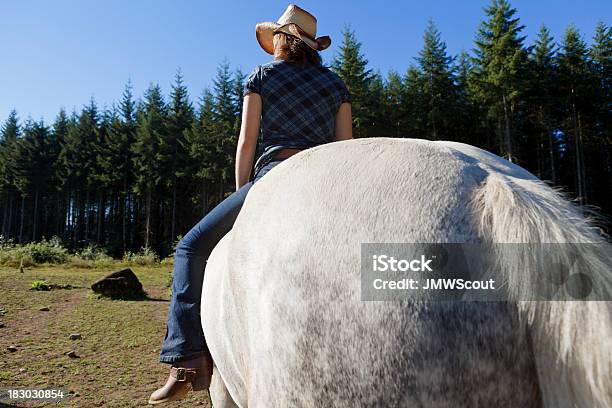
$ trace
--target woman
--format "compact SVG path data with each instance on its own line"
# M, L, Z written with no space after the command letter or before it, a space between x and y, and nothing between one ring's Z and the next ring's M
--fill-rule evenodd
M160 362L171 364L170 375L165 385L151 395L149 403L156 404L181 399L189 392L189 383L194 390L207 389L210 383L213 363L202 332L199 310L205 264L214 247L231 228L251 186L281 161L305 149L333 141L352 138L351 95L339 77L321 64L320 51L325 49L332 43L328 36L316 38L316 18L295 5L290 5L277 23L261 23L256 25L256 36L263 50L274 56L274 60L258 67L250 74L245 83L242 122L236 156L236 191L217 206L186 234L176 248L171 302L165 339L161 347ZM260 127L263 152L255 165L254 180L250 179Z

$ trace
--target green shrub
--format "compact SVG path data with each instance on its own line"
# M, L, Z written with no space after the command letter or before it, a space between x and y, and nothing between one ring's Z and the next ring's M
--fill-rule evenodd
M106 268L114 266L118 261L114 260L111 258L103 260L94 260L96 261L85 260L76 255L72 255L66 265L71 268L88 268L86 269L95 268Z
M99 247L93 245L89 245L80 251L71 256L68 263L69 267L86 268L107 267L116 262L113 258L106 254L105 250Z
M45 281L39 280L35 280L37 281L32 282L31 287L32 290L43 291L49 291L51 290L51 286Z
M35 266L37 264L31 255L32 254L23 253L19 251L15 251L15 252L17 256L15 260L10 266L27 267Z
M16 267L22 266L27 267L35 265L35 263L31 256L22 252L19 248L15 248L11 250L3 250L0 256L0 263L7 266Z
M63 247L59 238L55 237L49 240L44 239L39 242L35 242L21 245L14 244L12 240L0 239L0 264L17 267L22 266L26 267L38 264L49 263L60 264L66 262L69 257L68 251Z
M137 252L126 252L121 260L116 260L109 256L103 248L94 245L90 245L75 253L71 253L62 244L59 238L55 237L48 240L44 239L42 241L23 244L16 244L10 239L0 236L0 265L16 267L27 267L42 264L63 264L69 267L86 268L100 268L113 267L120 263L129 265L148 266L159 265L160 260L157 254L150 248L143 248ZM161 261L165 265L172 265L174 259L170 256Z
M127 264L132 265L136 265L145 266L157 264L160 261L157 255L151 248L145 247L136 253L129 251L124 254L122 261Z
M173 266L174 262L174 257L172 256L167 256L160 261L160 264L166 266Z
M0 235L0 264L10 266L20 266L21 262L20 255L18 252L13 240ZM28 264L23 266L29 266Z
M69 256L67 249L63 247L59 238L54 237L49 240L43 239L42 241L25 244L17 247L23 255L30 256L34 263L38 264L47 263L60 264L66 262Z
M113 259L108 255L107 255L104 249L93 245L89 245L74 255L84 260L91 261L108 261Z
M4 237L3 235L0 235L0 251L7 249L15 248L14 247L15 245L13 239Z

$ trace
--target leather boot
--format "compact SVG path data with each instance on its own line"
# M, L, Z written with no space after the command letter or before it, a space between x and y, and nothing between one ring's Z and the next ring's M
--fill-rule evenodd
M151 394L148 403L154 405L182 399L186 397L190 389L194 391L199 391L207 389L210 385L213 368L212 360L209 356L205 356L198 359L175 363L171 368L170 374L165 385ZM198 368L191 368L188 366L194 366Z

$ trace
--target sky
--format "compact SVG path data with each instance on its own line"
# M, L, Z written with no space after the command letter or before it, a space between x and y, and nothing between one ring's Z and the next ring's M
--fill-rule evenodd
M142 0L68 1L21 0L0 2L0 121L4 122L12 109L16 109L21 120L30 117L52 122L60 108L78 111L93 97L101 107L109 107L120 98L128 78L132 81L134 94L139 97L150 83L159 83L167 96L177 69L181 69L192 100L196 102L205 87L211 85L218 66L224 59L247 74L256 66L272 59L257 44L254 27L257 22L277 20L288 5L287 1L178 0L174 1ZM476 30L484 16L483 9L491 0L389 1L306 1L295 2L316 16L318 21L317 35L331 35L333 45L322 53L324 62L330 62L340 43L342 30L348 26L354 30L371 68L385 74L391 69L404 73L414 60L422 46L422 34L430 18L439 29L451 55L473 48ZM589 43L598 20L612 26L612 0L510 0L525 27L526 43L532 43L541 25L546 24L556 39L560 40L566 27L575 24Z

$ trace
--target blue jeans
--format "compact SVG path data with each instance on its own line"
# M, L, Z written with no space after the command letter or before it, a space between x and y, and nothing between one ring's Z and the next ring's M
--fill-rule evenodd
M209 353L206 344L201 326L200 311L200 305L205 266L207 260L215 246L232 227L237 216L252 185L260 179L272 168L283 160L276 160L263 167L257 172L253 181L249 182L225 199L212 210L185 235L178 244L175 252L171 302L167 322L166 334L161 348L160 359L161 363L172 363L183 360L193 359Z

